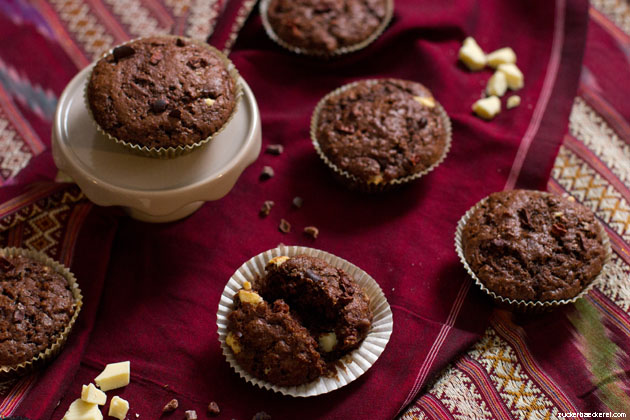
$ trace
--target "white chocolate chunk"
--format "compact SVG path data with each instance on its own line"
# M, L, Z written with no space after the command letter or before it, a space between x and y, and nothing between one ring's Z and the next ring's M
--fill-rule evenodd
M431 97L426 97L414 96L413 99L423 105L429 108L434 108L435 106L435 100Z
M500 97L504 95L507 90L508 86L507 84L507 80L504 73L497 70L491 77L488 82L486 89L487 94L491 96L496 96Z
M472 109L475 114L484 119L489 120L495 117L501 110L501 103L499 98L495 96L489 96L491 97L484 98L477 101L473 104Z
M270 260L269 260L267 264L273 264L277 266L279 266L283 264L285 262L290 259L288 256L277 256L279 257L275 257Z
M262 298L258 293L251 291L243 290L239 290L238 293L238 297L241 302L245 303L249 303L253 305L257 305L262 302Z
M123 362L108 364L103 371L96 377L94 381L99 388L103 391L119 388L128 385L130 381L130 362L128 361Z
M507 99L506 107L509 109L515 108L516 107L520 105L521 101L521 100L520 96L516 95L513 95Z
M376 174L378 175L373 176L367 180L368 184L372 184L377 185L382 183L383 181L384 180L382 175L380 174Z
M215 103L215 100L211 98L205 98L204 101L206 105L211 106Z
M480 70L484 68L486 64L486 55L477 43L472 37L467 37L464 41L459 51L458 56L461 61L472 71Z
M94 384L90 383L89 385L82 385L81 400L82 400L88 403L103 405L107 402L107 395L102 391L97 388Z
M334 349L337 344L337 338L335 333L334 332L330 332L322 335L319 338L319 345L321 349L325 352L330 352Z
M126 416L129 409L129 402L117 396L114 396L110 403L108 415L112 417L116 418L120 420L124 420Z
M246 290L251 290L252 288L251 282L247 281L246 280L243 284L243 288Z
M516 65L511 63L501 64L498 67L498 71L503 72L506 76L508 87L513 90L517 90L523 87L524 83L524 78L523 74L520 70Z
M103 415L99 409L97 404L88 403L80 399L76 399L70 406L64 416L62 420L103 420Z
M239 354L242 350L240 343L237 337L231 332L229 332L226 338L226 343L232 350L235 354Z
M486 56L487 62L488 65L493 68L497 68L501 64L505 64L509 63L514 64L517 58L515 53L513 49L509 47L505 47L494 51L490 53Z

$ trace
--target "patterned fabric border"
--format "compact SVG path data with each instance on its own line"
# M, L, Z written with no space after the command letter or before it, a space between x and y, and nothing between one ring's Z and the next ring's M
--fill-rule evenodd
M37 372L15 381L10 381L0 384L0 416L4 417L6 416L10 416L35 382L37 378Z
M251 13L253 9L257 2L257 0L246 0L242 5L238 12L231 29L229 37L226 42L223 51L227 56L229 54L237 38L239 33L245 22Z
M60 184L44 184L35 186L25 193L0 205L0 247L9 246L22 247L43 252L67 266L71 265L78 233L93 205L85 197L76 185ZM38 377L36 372L17 381L10 381L0 384L0 416L10 416Z
M409 404L417 393L419 392L425 381L429 372L429 369L436 357L440 349L447 337L455 322L470 288L471 283L469 281L465 281L461 286L452 306L447 319L442 326L438 335L435 339L425 360L419 370L414 385L409 393L407 398L403 405L403 407Z
M192 38L203 40L213 32L222 2L215 0L191 0L191 12L188 18L188 26L185 32L185 35Z
M590 2L594 9L595 9L604 15L618 28L630 37L630 4L624 0L591 0ZM594 15L597 12L592 11L590 15Z
M524 406L525 411L529 413L531 407L532 411L538 407L545 407L554 413L555 407L562 412L569 413L577 413L577 409L550 376L548 376L536 362L526 343L526 338L524 332L510 321L511 313L503 311L495 311L495 315L491 321L493 327L515 352L519 362L522 368L546 396L546 398L541 397L541 401L532 402L530 406ZM524 408L519 408L519 412Z
M401 417L405 420L420 418L443 418L443 415L436 416L435 403L430 403L431 399L438 400L454 419L518 419L525 420L557 418L560 412L576 412L575 407L553 382L533 363L533 359L519 335L500 314L492 319L492 327L487 329L483 337L478 343L453 365L447 368L429 390Z
M606 277L587 298L601 318L630 338L630 257L628 251L630 240L630 193L627 186L630 175L630 142L620 120L611 125L611 115L608 111L605 118L597 111L595 101L579 97L575 100L570 119L570 132L558 154L549 184L549 190L558 193L567 193L592 210L607 226L615 252L612 259L611 268ZM446 369L432 387L403 415L403 419L426 418L439 419L433 405L427 403L428 396L438 400L454 419L514 418L523 419L554 418L561 412L576 412L575 407L553 382L537 365L527 349L524 337L502 317L495 317L483 338L465 355ZM615 387L607 384L601 391L605 401L617 401L622 398ZM580 348L584 353L589 347L585 345Z
M0 85L0 186L15 176L26 166L32 157L37 155L44 150L44 146L37 135L33 130L28 122L17 109L15 105L1 84Z

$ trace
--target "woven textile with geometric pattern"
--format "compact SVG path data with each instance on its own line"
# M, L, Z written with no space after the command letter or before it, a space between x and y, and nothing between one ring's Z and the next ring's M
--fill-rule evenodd
M265 33L255 0L2 0L0 10L0 244L39 250L72 268L84 296L82 311L62 352L45 367L23 377L0 383L0 418L13 415L59 420L82 390L108 363L131 360L132 383L107 395L120 395L132 404L126 419L184 418L184 410L194 410L205 419L209 401L217 401L223 418L247 419L264 410L274 419L555 419L582 413L630 414L630 101L630 4L623 0L532 0L528 2L396 0L393 21L373 44L353 54L326 60L290 53L274 43ZM106 50L129 39L156 34L177 34L205 41L226 52L255 95L262 120L263 145L283 144L283 155L261 154L223 199L206 203L191 216L171 223L153 224L136 221L117 208L94 205L75 184L61 182L50 151L52 122L59 97L72 78ZM350 261L369 273L380 284L393 312L394 330L385 351L367 373L343 388L312 398L293 398L260 389L241 379L227 364L216 336L218 300L228 279L244 261L281 243L318 248ZM611 268L597 286L575 304L544 314L517 314L498 308L474 286L452 247L456 223L467 209L491 192L515 188L538 189L571 196L594 212L609 234L613 251ZM399 190L373 195L347 191L323 166L310 144L309 125L314 107L325 94L348 82L383 76L419 81L430 88L453 122L453 144L445 161L428 175ZM488 122L475 117L469 108L479 97L492 71L470 72L456 60L459 46L471 34L487 51L512 46L526 77L520 105ZM162 407L174 397L180 402L177 412L163 416ZM257 216L263 201L277 203L267 218ZM316 225L321 233L315 241L301 232L306 225ZM263 166L273 166L276 176L264 182L259 179ZM277 230L281 218L291 221L290 233ZM301 209L290 204L297 195L304 200Z
M623 1L593 1L590 10L590 29L579 92L574 101L570 117L569 131L558 153L547 188L551 192L570 195L593 211L605 225L613 245L612 268L592 292L564 315L573 328L570 340L573 353L578 352L581 357L564 367L544 370L544 360L537 360L535 352L542 343L528 340L528 329L541 327L538 323L524 320L516 321L506 312L496 311L482 339L457 360L452 362L400 418L407 419L462 419L479 418L552 419L563 413L584 413L585 417L593 413L630 414L630 315L630 124L630 110L625 102L617 103L607 100L607 94L614 98L609 86L601 85L612 78L617 69L605 64L613 56L630 52L630 4ZM554 381L554 374L570 382L580 381L581 392L570 391L572 387L561 388ZM613 87L630 94L630 79ZM630 61L626 61L625 75L629 70Z

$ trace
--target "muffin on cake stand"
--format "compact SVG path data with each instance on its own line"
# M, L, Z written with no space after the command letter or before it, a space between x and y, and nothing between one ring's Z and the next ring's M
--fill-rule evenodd
M229 192L245 168L255 161L261 150L261 127L260 116L256 100L250 88L241 77L238 82L242 85L241 103L230 122L206 145L192 152L174 159L157 159L131 153L123 147L111 141L95 127L83 99L85 83L93 66L89 66L76 75L63 92L58 103L52 133L52 152L57 167L72 178L91 201L101 206L121 206L131 217L148 222L167 222L177 220L192 214L206 201L218 200Z

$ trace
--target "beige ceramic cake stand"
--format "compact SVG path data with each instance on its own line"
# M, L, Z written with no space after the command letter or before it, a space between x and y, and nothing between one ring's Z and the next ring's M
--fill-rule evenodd
M60 170L71 177L91 201L101 206L122 206L131 217L148 222L165 222L177 220L193 213L206 201L218 200L229 192L245 168L255 161L261 150L261 128L260 117L256 101L250 88L242 78L243 96L236 113L225 129L212 139L209 144L176 159L156 159L133 154L108 139L98 132L86 109L83 96L86 79L90 70L89 66L75 76L65 89L58 103L52 134L52 150L55 163Z

